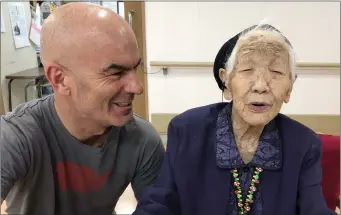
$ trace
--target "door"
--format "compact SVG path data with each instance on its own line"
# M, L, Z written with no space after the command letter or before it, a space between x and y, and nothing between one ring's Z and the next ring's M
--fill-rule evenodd
M149 120L148 105L148 97L147 76L146 53L146 43L145 20L145 3L137 1L124 1L125 18L132 28L136 36L137 41L139 49L139 53L142 60L142 63L137 72L138 77L142 84L144 88L144 92L142 95L136 96L133 105L133 111L138 115L146 120Z

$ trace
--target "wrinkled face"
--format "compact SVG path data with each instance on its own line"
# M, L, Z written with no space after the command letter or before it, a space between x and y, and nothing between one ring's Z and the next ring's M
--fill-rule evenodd
M292 81L290 71L290 62L288 46L280 36L272 32L260 31L255 31L249 33L239 40L238 44L239 50L236 57L236 63L233 71L230 76L229 87L232 97L234 110L244 121L253 126L266 124L274 118L279 112L282 106L283 102L288 102L289 100L292 87Z
M96 37L99 42L93 41L91 46L82 48L82 53L78 58L77 65L72 68L71 74L66 82L69 87L73 104L79 114L83 117L100 123L106 125L122 126L132 118L132 104L135 94L141 94L143 90L142 86L137 77L136 71L140 61L137 44L134 38L128 38L120 40L107 38L103 35L102 37Z

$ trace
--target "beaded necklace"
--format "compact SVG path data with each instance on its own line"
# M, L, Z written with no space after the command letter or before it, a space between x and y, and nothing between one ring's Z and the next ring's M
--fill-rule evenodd
M243 197L242 190L240 184L240 180L239 182L240 176L237 168L233 168L232 172L234 180L234 188L235 192L234 192L237 198L238 203L237 204L239 212L240 215L247 215L251 210L251 205L254 201L254 197L257 190L257 186L259 185L260 173L264 170L261 168L256 167L254 171L253 177L249 188L248 193L245 198L245 201L243 201Z

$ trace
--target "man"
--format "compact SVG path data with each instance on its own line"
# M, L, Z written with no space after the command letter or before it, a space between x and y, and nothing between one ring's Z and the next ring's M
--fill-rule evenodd
M45 69L45 74L54 90L54 95L30 102L18 107L12 112L1 118L1 201L6 200L9 214L112 214L117 201L130 182L138 200L145 187L153 183L163 160L164 149L159 135L150 124L132 113L132 103L135 94L141 94L143 89L136 75L136 69L140 63L136 39L130 26L115 13L100 6L83 3L69 3L55 10L44 23L41 34L41 59Z

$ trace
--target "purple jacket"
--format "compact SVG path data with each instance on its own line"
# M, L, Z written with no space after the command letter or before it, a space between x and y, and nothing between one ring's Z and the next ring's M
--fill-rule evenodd
M189 110L175 117L169 124L167 148L163 165L157 183L146 189L141 198L133 215L230 215L229 208L229 202L231 198L231 184L233 179L230 166L221 165L217 155L217 122L219 114L231 103L219 103ZM321 142L318 135L310 129L280 113L275 119L281 141L280 156L280 166L263 170L260 186L261 194L261 215L327 215L336 213L327 208L322 192L321 183L322 172L321 165Z

